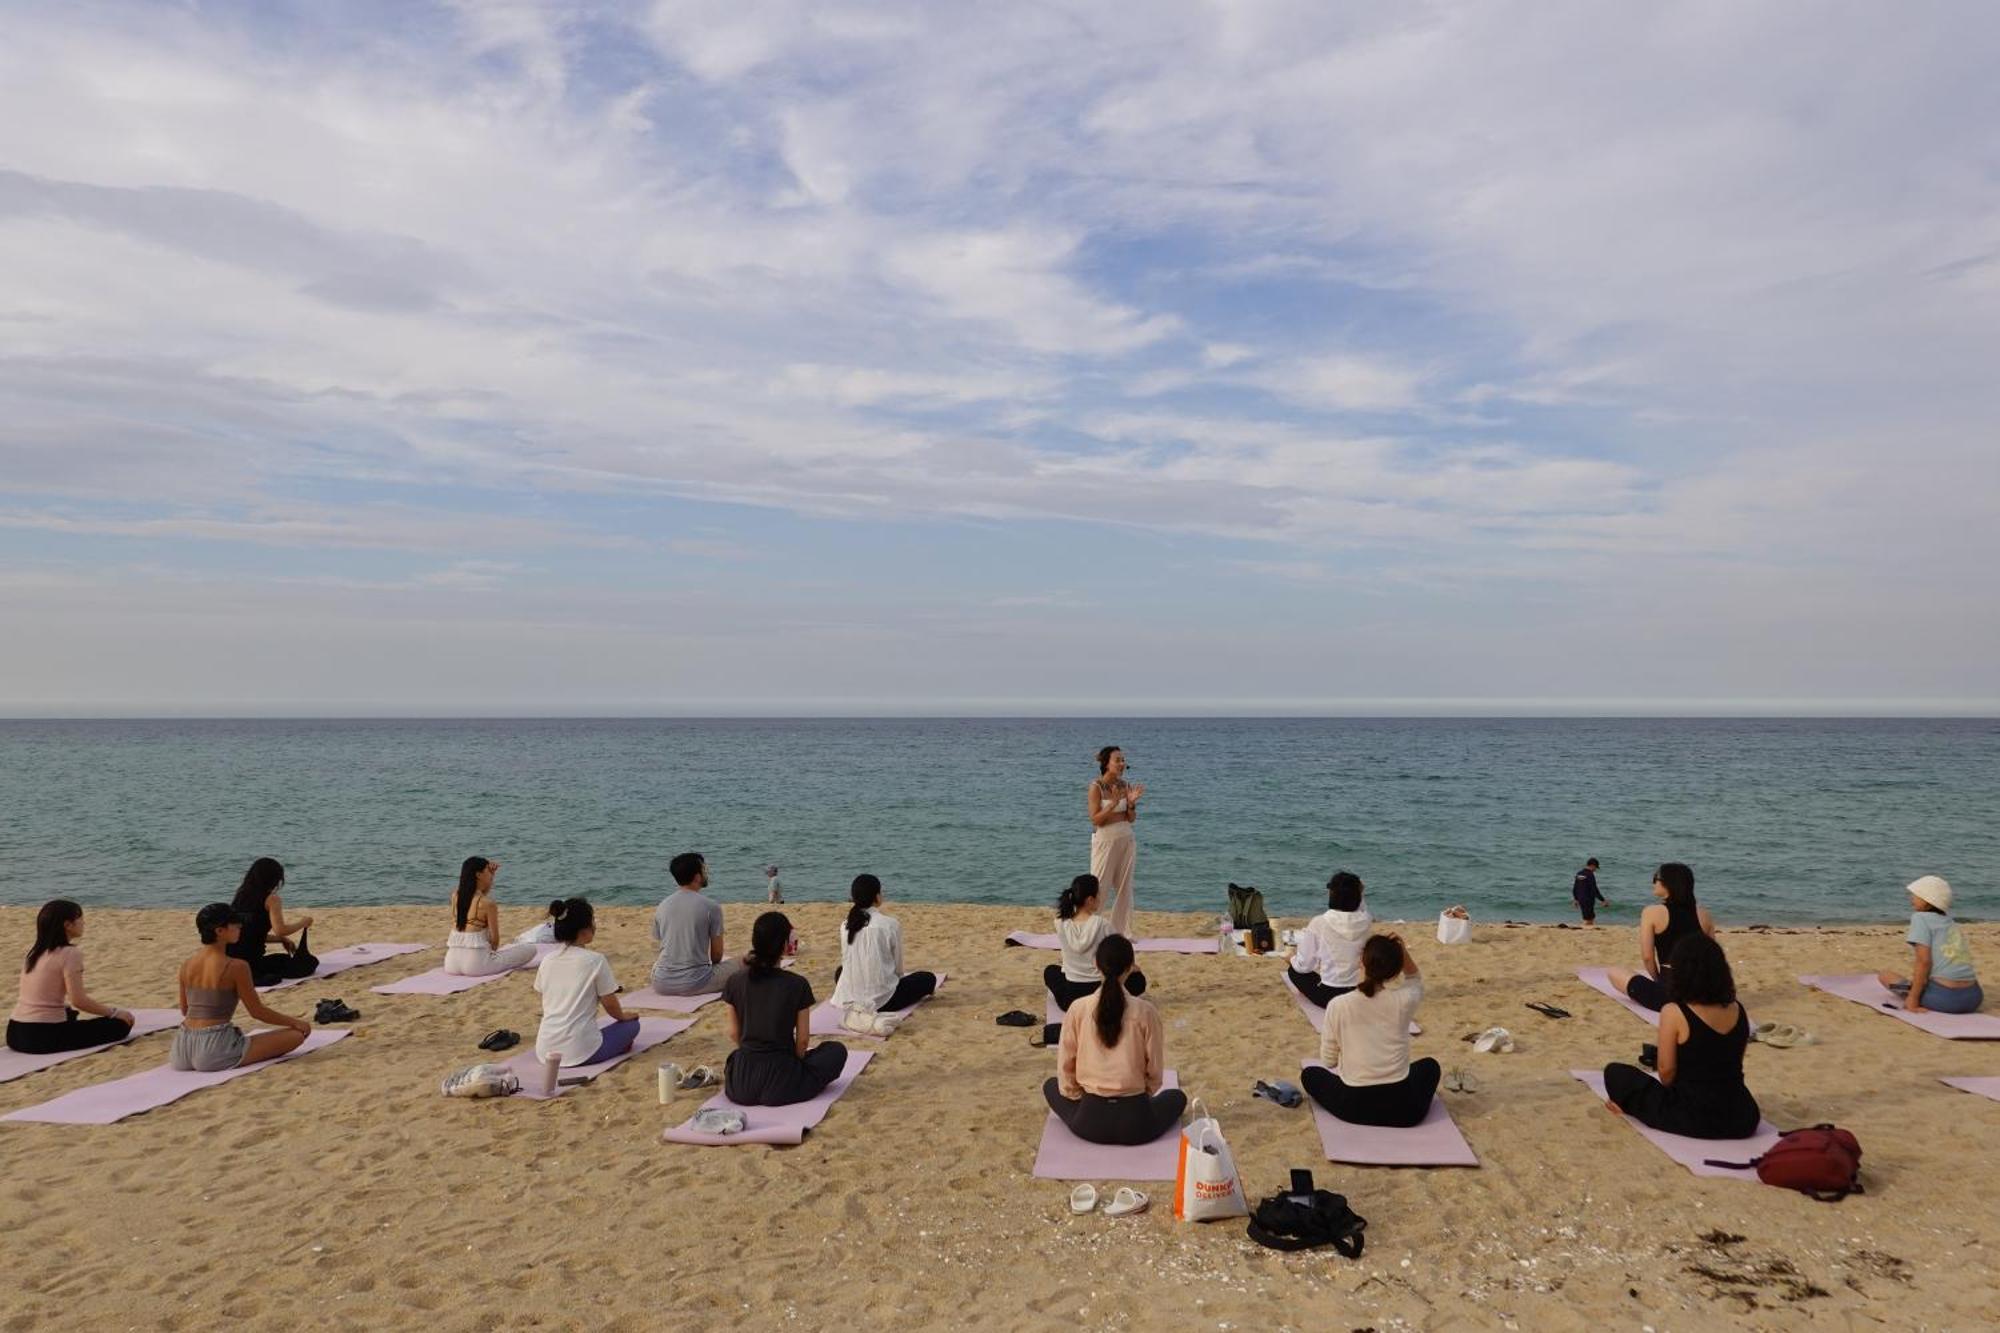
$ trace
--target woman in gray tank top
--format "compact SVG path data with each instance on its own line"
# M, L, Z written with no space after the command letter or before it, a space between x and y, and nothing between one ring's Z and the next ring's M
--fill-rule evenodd
M179 974L179 1007L185 1017L171 1048L169 1062L173 1068L186 1071L215 1072L275 1058L296 1049L311 1031L310 1022L267 1008L256 991L251 970L245 961L230 956L226 950L241 936L241 918L230 904L212 903L199 911L195 922L203 946L182 965ZM276 1030L247 1035L232 1021L239 1002L256 1021L278 1025Z

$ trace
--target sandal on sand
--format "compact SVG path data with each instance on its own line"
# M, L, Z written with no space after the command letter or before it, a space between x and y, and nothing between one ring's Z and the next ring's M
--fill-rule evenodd
M696 1090L720 1085L721 1079L711 1067L702 1065L686 1071L680 1075L676 1082L677 1088L681 1090Z
M1496 1026L1481 1032L1473 1042L1473 1049L1480 1053L1512 1053L1515 1049L1515 1043L1509 1031L1503 1027Z
M1566 1019L1572 1016L1569 1012L1557 1006L1543 1002L1535 1001L1526 1003L1526 1007L1552 1019Z
M1085 1214L1095 1211L1098 1200L1098 1193L1093 1185L1085 1183L1075 1186L1069 1197L1069 1207L1072 1214Z
M1265 1098L1283 1107L1294 1108L1301 1104L1303 1096L1300 1090L1288 1081L1280 1080L1265 1081L1260 1079L1253 1084L1252 1093L1253 1097Z
M1144 1212L1149 1205L1149 1198L1145 1193L1128 1187L1120 1187L1104 1209L1105 1215L1113 1217L1131 1215Z
M995 1021L998 1025L1018 1027L1032 1027L1039 1021L1032 1015L1020 1010L1011 1010L997 1017Z
M478 1043L479 1049L495 1052L507 1050L518 1044L521 1036L514 1031L502 1028L489 1033Z
M1467 1094L1474 1094L1479 1090L1479 1084L1476 1076L1471 1070L1453 1069L1446 1074L1443 1081L1443 1086L1446 1091Z
M1754 1026L1751 1035L1751 1039L1775 1048L1785 1049L1804 1044L1814 1044L1814 1039L1802 1029L1793 1024L1773 1022Z

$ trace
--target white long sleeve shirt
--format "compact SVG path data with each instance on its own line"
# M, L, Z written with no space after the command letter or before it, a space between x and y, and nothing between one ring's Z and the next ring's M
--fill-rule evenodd
M869 909L869 921L850 944L844 921L840 928L841 972L832 996L833 1004L876 1013L892 995L903 974L902 935L900 923L878 909Z

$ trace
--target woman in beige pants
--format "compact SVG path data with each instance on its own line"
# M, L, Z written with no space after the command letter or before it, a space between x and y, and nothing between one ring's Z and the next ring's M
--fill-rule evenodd
M1092 824L1090 867L1111 902L1107 912L1112 933L1127 935L1133 903L1133 872L1137 852L1133 827L1137 804L1145 789L1143 785L1128 785L1123 777L1127 764L1119 747L1106 746L1097 753L1101 776L1090 783L1087 794L1087 811Z

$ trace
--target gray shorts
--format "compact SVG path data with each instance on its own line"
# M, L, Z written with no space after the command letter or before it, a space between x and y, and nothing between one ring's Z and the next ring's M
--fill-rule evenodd
M195 1029L184 1026L177 1028L168 1063L178 1071L215 1072L236 1068L241 1064L250 1040L235 1024L223 1024L217 1026Z

